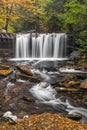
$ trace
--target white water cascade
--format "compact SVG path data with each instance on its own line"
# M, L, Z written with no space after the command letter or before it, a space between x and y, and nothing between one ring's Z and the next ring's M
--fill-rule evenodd
M42 82L38 84L37 84L30 89L29 91L35 98L37 102L37 103L41 103L52 106L53 108L59 111L63 111L61 112L65 111L68 112L69 115L74 115L78 114L83 116L82 117L81 122L86 122L87 118L87 109L86 109L82 107L78 107L71 105L70 101L69 101L67 98L65 102L60 99L61 98L56 97L57 93L55 90L55 88L54 90L50 84L49 86L46 82Z
M66 58L67 56L67 35L64 33L58 33L60 34L56 33L58 34L52 33L54 34L38 34L38 36L31 34L18 34L16 37L16 54L15 54L16 56L14 57L19 58Z

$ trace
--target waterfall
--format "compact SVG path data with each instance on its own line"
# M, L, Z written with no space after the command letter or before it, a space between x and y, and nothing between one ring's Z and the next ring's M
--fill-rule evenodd
M16 58L24 58L29 57L29 43L30 35L28 34L24 34L26 35L17 35L16 40Z
M16 39L16 58L66 58L67 56L67 35L64 33L58 33L60 34L56 33L58 34L52 33L54 34L38 34L38 36L37 36L30 34L17 34Z

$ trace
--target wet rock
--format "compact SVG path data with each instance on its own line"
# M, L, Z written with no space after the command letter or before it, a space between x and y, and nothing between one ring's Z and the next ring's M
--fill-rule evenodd
M70 81L70 83L69 81L67 86L72 87L79 87L80 86L80 82Z
M0 114L0 120L3 116L3 113L1 111Z
M11 111L6 111L8 112L5 112L3 116L4 118L8 118L12 120L12 121L16 121L17 120L17 116L13 115Z
M70 55L71 60L72 59L82 55L83 54L79 51L73 51Z
M8 118L1 117L0 121L4 123L8 122Z
M26 83L16 83L16 84L14 84L12 83L12 86L10 85L9 87L7 86L6 90L5 90L5 92L4 92L4 100L5 100L5 102L8 102L8 105L9 103L13 103L18 98L19 99L22 98L25 95L27 96L28 93L28 88L26 86L28 86L29 85L29 82L26 82ZM10 83L10 82L8 84ZM11 86L11 87L10 86Z
M8 121L9 125L14 125L18 122L13 120L14 119L8 118Z
M42 80L40 79L39 78L34 76L30 76L23 74L18 73L17 75L16 73L16 78L19 78L25 80L29 80L31 82L40 82Z
M44 68L48 71L57 71L58 67L57 69L57 65L55 68L55 66L53 67L46 67Z
M52 85L54 88L57 87L65 87L65 85L64 84L60 82L55 82L57 83L53 83Z
M10 82L15 83L16 82L16 78L11 78L10 76L9 81Z
M33 102L34 101L31 97L27 96L23 96L21 99L28 102Z
M66 64L68 66L73 66L75 64L71 61L67 61Z
M74 80L72 81L77 81L77 77L76 74L66 74L62 80L60 81L63 82L68 82Z
M87 88L87 82L85 81L83 81L80 86L80 88Z
M78 81L77 80L77 76L73 74L67 74L61 78L58 79L61 79L54 84L51 84L55 87L58 87L56 86L61 87L66 87L64 88L69 87L79 87L80 86L80 82Z
M29 87L29 82L25 82L27 83L17 83L16 85L9 89L6 89L6 92L4 94L4 98L1 104L3 110L5 111L12 110L16 112L16 111L20 111L19 112L23 109L21 108L25 108L25 112L27 108L28 109L29 109L27 105L28 104L33 102L33 100L31 96L30 94L29 96L29 88L31 85ZM17 106L17 103L20 102L19 106Z
M71 88L59 87L55 87L55 90L58 92L76 92L80 89Z
M0 63L0 68L3 69L9 69L10 67L10 66Z
M87 72L87 62L85 64L84 62L82 66Z
M0 76L6 77L7 76L13 72L11 69L7 69L9 70L0 70Z
M26 111L21 111L18 113L14 113L16 114L18 118L17 120L18 122L18 119L22 119L28 116L29 118L29 116Z
M87 78L87 74L77 74L77 76L76 74L77 80L81 81L79 80L85 80Z
M16 67L20 72L30 76L34 76L33 75L32 71L27 67L25 66L19 66L17 65Z
M25 87L30 85L30 82L27 82L23 83L18 83L13 87L10 89L10 94L9 92L10 95L13 94L20 94L21 96L24 95L25 91L27 94L28 89L29 88ZM19 96L20 95L17 96L18 98ZM13 95L15 96L17 95Z
M68 115L68 119L69 118L73 120L80 121L78 120L82 119L82 116L79 114L71 114L73 115Z

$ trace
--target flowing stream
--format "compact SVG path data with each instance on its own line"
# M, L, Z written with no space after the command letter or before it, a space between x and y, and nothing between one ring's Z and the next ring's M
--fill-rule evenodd
M40 103L46 104L51 106L56 110L60 112L61 110L63 114L63 110L64 111L70 115L74 115L78 114L83 116L82 117L81 121L83 122L87 122L87 109L86 109L82 107L76 107L70 104L69 100L67 98L65 102L61 100L61 99L57 97L57 91L56 93L55 89L53 89L51 85L46 83L47 82L41 82L41 83L34 85L29 91L36 99Z

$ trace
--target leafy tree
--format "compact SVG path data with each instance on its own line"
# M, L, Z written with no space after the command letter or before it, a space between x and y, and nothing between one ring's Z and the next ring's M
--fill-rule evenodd
M45 8L47 19L46 24L49 32L54 32L52 31L56 32L61 31L61 30L63 26L63 21L61 16L60 18L62 12L63 14L64 11L64 2L66 1L62 0L50 0L48 4L47 4Z
M85 4L81 2L78 0L67 0L65 3L64 13L63 16L65 25L70 25L68 26L69 28L71 24L72 26L73 25L74 30L75 29L80 27L83 26L83 21L85 14L86 16L86 11Z
M14 23L14 27L17 33L19 31L23 31L36 30L38 32L45 32L47 31L46 24L45 25L47 17L45 11L45 7L49 0L45 0L45 2L42 0L34 0L32 3L33 7L30 11L30 9L23 9L23 7L20 9L19 10L21 15L22 13L23 17L17 20L15 24ZM25 24L26 26L26 27L24 26Z
M0 17L1 27L3 25L5 30L6 30L7 32L9 23L11 23L15 21L21 17L22 17L22 14L20 14L19 9L20 7L27 8L28 9L33 8L32 5L32 4L31 0L1 0L0 5Z

